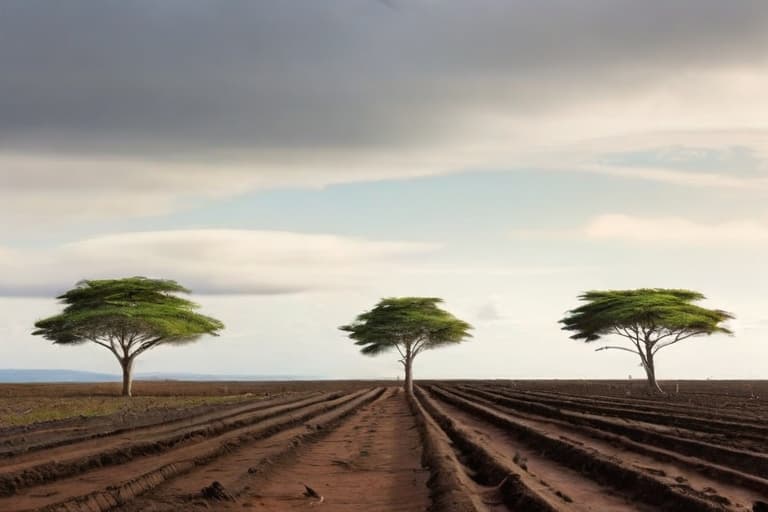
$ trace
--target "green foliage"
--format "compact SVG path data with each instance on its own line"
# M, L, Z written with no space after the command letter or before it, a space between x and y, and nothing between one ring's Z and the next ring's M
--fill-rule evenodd
M703 295L695 291L676 289L637 289L630 290L589 291L579 297L586 303L571 311L561 322L564 330L576 332L570 338L592 342L608 334L637 333L639 339L652 341L670 336L710 335L714 333L733 334L729 329L719 324L735 317L724 310L702 308L692 302L704 299Z
M103 345L119 355L121 351L126 355L140 352L160 344L192 342L204 334L216 335L225 326L216 319L196 313L197 305L173 294L189 291L174 281L133 277L122 279L84 281L57 298L66 306L61 314L38 321L35 325L37 329L32 333L59 344L76 344L92 341Z
M366 355L374 356L397 347L404 357L409 354L413 356L422 351L449 344L459 343L471 335L468 331L473 327L437 306L443 302L440 298L417 297L383 298L373 309L358 316L354 322L340 327L342 331L349 333L349 337L355 340L355 344L362 347L361 352Z

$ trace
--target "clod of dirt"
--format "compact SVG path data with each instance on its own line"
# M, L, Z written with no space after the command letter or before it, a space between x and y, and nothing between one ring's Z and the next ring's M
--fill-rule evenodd
M757 501L753 504L752 511L755 512L768 512L768 502L761 501Z
M323 502L324 501L324 497L318 493L312 488L308 486L305 484L303 484L305 488L305 492L303 494L305 497L310 498L315 498L319 500L319 502Z
M201 492L202 496L209 500L222 501L235 501L235 499L223 486L220 482L214 481L212 484L202 489Z
M513 458L513 462L523 469L527 471L527 458L522 455L518 452L516 452Z
M635 464L635 468L636 467L650 474L663 477L667 476L666 472L658 469ZM677 477L682 479L676 479L680 484L686 480L681 477ZM713 492L717 492L714 489Z
M335 465L340 466L348 470L349 470L353 469L353 465L351 462L344 460L335 459L330 462Z

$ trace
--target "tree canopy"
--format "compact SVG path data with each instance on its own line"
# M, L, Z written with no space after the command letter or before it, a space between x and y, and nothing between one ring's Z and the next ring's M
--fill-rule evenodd
M92 342L109 349L120 361L124 371L124 393L130 394L130 371L133 361L139 354L162 344L182 344L194 341L204 334L215 335L225 326L218 320L195 312L198 306L194 303L175 294L190 292L173 280L149 279L141 276L121 279L91 280L80 281L76 287L57 297L65 307L62 313L36 322L33 334L41 336L58 344L70 345Z
M618 335L631 341L635 349L619 346L604 346L597 350L617 349L639 354L643 366L648 374L650 384L658 388L655 379L654 357L659 350L692 337L717 333L732 334L722 323L735 317L731 313L718 309L708 309L692 303L706 298L699 292L681 289L654 289L587 291L578 298L586 303L571 311L561 321L563 330L574 332L571 339L594 342L608 335Z
M358 316L354 322L340 327L360 347L363 354L373 356L392 350L397 350L406 371L406 389L412 390L411 366L414 358L421 352L446 345L459 343L472 336L469 332L473 327L438 306L444 302L440 298L428 297L383 298L373 309Z

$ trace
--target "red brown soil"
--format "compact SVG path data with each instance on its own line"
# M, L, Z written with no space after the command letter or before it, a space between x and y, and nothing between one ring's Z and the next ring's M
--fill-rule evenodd
M199 431L199 426L178 425L170 433L168 425L149 433L140 431L135 435L121 435L84 442L82 448L73 449L70 453L60 453L65 447L55 449L62 463L70 462L75 465L81 460L100 452L114 454L113 459L128 459L118 465L104 463L104 467L95 467L81 475L57 478L53 481L21 490L7 498L0 498L0 510L11 510L11 503L22 510L40 508L64 499L77 497L104 489L116 482L128 481L152 470L201 458L207 458L220 447L229 444L235 445L255 431L258 438L262 433L267 434L287 423L301 423L304 414L323 412L326 407L339 404L355 395L343 395L340 399L328 394L285 404L280 403L272 407L251 412L225 420L235 428L223 430ZM43 461L47 452L35 452L29 459L1 469L10 472L17 472ZM143 456L128 458L132 451L132 446L138 443L155 453L148 462ZM199 432L179 443L169 444L167 449L163 450L163 441L169 436L186 435L189 429ZM215 429L224 423L214 421L202 428Z
M214 389L254 393L254 401L148 415L127 426L109 417L41 424L22 429L0 429L0 445L31 451L0 456L0 510L6 512L39 510L72 512L206 510L288 511L293 510L476 512L519 510L538 512L602 511L749 512L758 501L768 500L768 399L768 382L682 382L665 384L669 397L647 396L638 382L468 381L422 383L411 401L396 387L381 388L372 383L203 383ZM152 383L155 393L183 393L185 383ZM42 393L42 387L15 386L15 393ZM60 388L65 393L85 393L85 385ZM190 393L202 393L200 383L189 384ZM305 495L307 485L318 495ZM273 398L259 401L268 392Z
M242 510L272 512L312 509L319 499L304 497L306 484L322 496L324 508L340 512L368 511L373 512L416 512L425 510L429 504L426 483L430 474L421 467L421 442L414 420L401 389L390 389L382 399L361 409L354 418L337 429L321 442L297 453L294 461L267 473L261 480L254 483L250 491L240 498L241 503L221 510Z
M356 390L373 386L391 384L391 382L365 381L197 381L146 381L136 380L133 386L133 396L216 396L235 395L249 393L259 396L266 394L278 395L287 393L311 391L316 392L327 392L341 390ZM122 384L117 382L106 383L56 383L14 384L6 383L0 384L0 397L34 397L115 396L119 396Z
M610 441L597 436L593 429L582 429L567 423L520 413L506 408L495 408L512 420L545 435L557 438L580 447L587 447L594 455L601 454L608 458L620 461L621 465L646 473L670 487L685 485L687 492L709 498L726 498L737 508L747 509L755 501L761 498L760 493L708 477L692 469L700 463L682 464L657 460L652 456L634 451L632 444L621 445L621 438L609 437ZM556 489L572 499L574 503L589 504L587 510L654 510L636 503L631 493L623 495L615 489L592 480L584 473L562 465L526 442L508 430L487 422L473 414L451 405L442 405L449 415L479 433L502 456L524 460L529 474L539 478L551 488ZM708 489L716 489L717 493L704 491Z

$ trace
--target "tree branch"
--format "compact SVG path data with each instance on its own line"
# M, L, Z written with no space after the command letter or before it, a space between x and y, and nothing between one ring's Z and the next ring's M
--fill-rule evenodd
M108 344L99 340L95 338L91 338L91 341L110 350L111 352L117 356L118 356L118 354L113 345Z
M634 350L625 347L617 346L605 346L598 348L594 351L599 351L612 349L626 351L635 354L639 353L638 352Z
M618 335L629 339L633 341L634 341L635 337L627 331L627 328L621 328L615 324L614 329L614 333Z
M414 346L412 357L414 357L423 350L429 340L429 336L424 335L417 340Z
M155 346L165 339L164 337L159 337L150 341L142 343L133 353L129 355L130 358L134 358L143 352Z
M127 341L127 348L129 352L131 348L132 348L134 344L138 339L138 337L136 333L132 333L134 334L131 334Z
M667 347L684 340L694 336L699 335L706 334L706 331L699 331L691 332L687 334L683 335L684 334L681 330L673 340L668 341L656 346L653 352L654 356L660 349Z
M676 330L668 330L665 334L661 334L654 340L654 344L655 344L664 339L676 334L678 334L682 331Z

